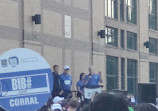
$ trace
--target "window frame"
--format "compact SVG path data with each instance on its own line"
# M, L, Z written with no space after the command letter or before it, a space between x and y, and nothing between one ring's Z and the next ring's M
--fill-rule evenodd
M119 71L118 73L119 69L119 64L118 57L112 56L107 55L106 58L106 80L107 78L106 82L107 90L110 91L114 89L117 89L118 87L118 75ZM112 70L110 71L114 71L114 73L114 74L111 73L110 75L108 70L110 69L108 67L110 66L108 66L110 63L108 62L115 62L113 63L110 64L113 64L115 65L111 65L117 69L115 70L113 70L111 67ZM115 86L113 88L109 88L112 87L109 85L112 85L108 83L108 79L110 78L116 80L112 82L115 83L113 85Z
M137 86L138 64L137 60L134 60L134 59L127 59L127 89L128 89L128 92L129 94L136 94L136 91L137 89L136 89L136 86ZM130 63L130 65L132 64L133 65L135 64L135 71L134 70L135 74L132 75L129 75L129 68L132 68L132 66L129 66L129 63ZM131 84L129 85L129 80L133 79L133 84L132 85ZM133 85L133 89L129 87ZM131 92L129 92L131 90ZM130 69L131 70L131 69ZM132 89L132 90L131 89ZM132 90L133 90L133 91Z
M137 37L137 33L132 32L128 31L127 32L127 49L135 51L137 51L138 47L137 40L138 42ZM134 47L132 44L136 45ZM131 45L132 45L133 46L129 46ZM132 43L130 44L128 43ZM129 37L129 35L130 35L130 36ZM130 39L132 40L129 40ZM129 41L130 41L131 42L129 42ZM136 44L134 44L134 43L135 43Z
M149 63L149 81L150 83L157 83L158 63L151 62ZM155 71L151 72L151 68L154 68L152 70L155 70L156 67L156 72ZM153 78L151 78L151 75L153 73ZM154 73L153 73L154 72Z
M118 0L105 0L105 15L106 17L109 17L114 19L118 19L118 6L117 5L118 5ZM110 13L109 13L109 9L110 9ZM112 1L114 2L112 3ZM111 2L110 4L109 2ZM111 5L109 6L109 5ZM110 7L110 8L109 8Z
M120 30L120 47L123 49L125 49L125 30Z
M125 90L125 58L121 58L121 89L124 90Z
M150 37L149 38L149 52L150 54L154 54L157 55L158 53L158 40L154 38ZM156 44L156 46L152 47L154 44ZM155 43L153 43L154 41ZM154 50L152 50L153 48ZM156 48L157 49L155 49L155 48Z
M148 19L149 25L149 29L156 30L157 30L157 4L157 0L148 0ZM154 8L155 9L155 13L152 12L152 11ZM155 2L156 3L150 3L152 2L155 1ZM156 6L153 8L153 4ZM156 23L154 23L155 21ZM152 8L151 9L151 7L152 7ZM152 20L151 21L151 19L152 19ZM156 26L153 26L154 25Z
M105 42L106 44L114 47L118 47L118 29L116 28L111 27L107 26L106 28L105 26ZM111 42L109 42L110 38L111 36ZM109 33L109 31L110 31L110 32ZM112 34L109 34L110 33Z
M120 20L123 21L125 20L125 16L124 11L125 8L124 3L125 5L125 0L120 0Z
M137 24L137 0L130 0L126 0L126 21L130 23ZM129 19L129 9L131 9L130 14L131 12L131 19ZM132 2L130 4L132 5L129 5L129 1ZM132 1L134 1L135 4L134 5ZM132 17L135 17L135 18L132 19ZM134 13L132 13L133 10ZM136 16L134 16L134 15L135 15Z

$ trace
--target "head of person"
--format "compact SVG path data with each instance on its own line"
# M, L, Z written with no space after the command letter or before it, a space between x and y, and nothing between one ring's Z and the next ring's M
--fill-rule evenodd
M158 110L153 104L147 103L140 103L142 104L137 104L135 108L134 107L134 111L158 111Z
M69 72L70 67L67 65L65 65L64 68L64 73L68 74Z
M53 71L57 73L59 72L59 66L58 65L54 65L53 67Z
M90 111L90 104L87 103L85 104L79 108L79 111Z
M94 66L90 66L89 68L89 72L90 74L94 74Z
M85 73L81 73L80 76L80 80L84 80L85 78Z
M69 102L69 106L68 111L76 111L77 107L78 109L79 103L77 98L71 98Z
M88 111L129 111L127 103L124 99L124 98L116 96L117 95L113 95L105 93L101 93L101 94L96 95L93 100L91 104L90 105L90 110Z
M54 97L54 98L52 102L55 104L60 104L64 101L64 97L61 97L58 96Z
M62 108L60 104L53 104L51 107L51 111L62 111Z

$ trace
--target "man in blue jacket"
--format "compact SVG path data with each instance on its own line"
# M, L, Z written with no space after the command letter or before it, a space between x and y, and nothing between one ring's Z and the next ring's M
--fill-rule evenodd
M60 76L60 81L61 87L63 94L61 95L65 98L69 97L68 96L71 92L72 78L69 74L69 66L67 65L65 66L64 67L64 71Z
M87 86L95 86L99 85L99 81L101 84L103 82L101 76L101 72L98 73L100 74L95 74L94 69L93 65L92 67L91 65L89 68L89 73L90 74L86 75L85 79Z

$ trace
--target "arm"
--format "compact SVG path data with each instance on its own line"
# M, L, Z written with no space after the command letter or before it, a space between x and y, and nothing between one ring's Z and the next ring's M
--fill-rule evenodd
M102 83L103 83L102 76L101 77L101 72L99 71L100 78L99 82Z
M83 92L81 91L79 86L77 86L77 89L83 96Z
M61 76L59 76L59 78L60 86L59 84L60 89L60 93L58 94L62 95L63 94L62 83L63 85Z
M103 81L101 77L100 78L99 82L102 83L103 83Z

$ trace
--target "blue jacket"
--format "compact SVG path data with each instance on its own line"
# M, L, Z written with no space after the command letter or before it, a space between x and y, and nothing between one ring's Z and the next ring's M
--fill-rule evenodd
M70 91L71 89L72 81L72 77L69 75L64 73L60 75L60 79L61 89L63 90Z
M85 82L86 81L83 81L79 80L76 85L78 87L80 87L81 92L84 93L84 86L86 85Z
M86 74L85 81L87 81L87 86L96 85L98 85L101 78L102 77L98 74L92 74L94 75L88 74L87 76ZM90 79L89 76L92 76Z

